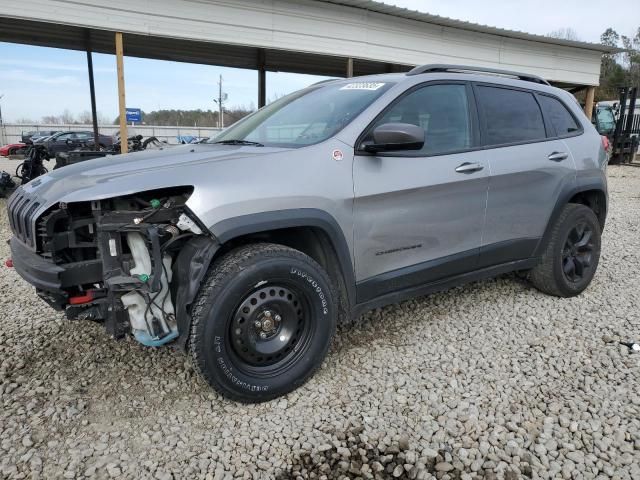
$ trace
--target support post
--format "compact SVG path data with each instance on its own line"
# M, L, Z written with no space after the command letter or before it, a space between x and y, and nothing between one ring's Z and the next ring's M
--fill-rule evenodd
M124 78L123 51L123 41L121 32L116 32L115 35L116 57L117 67L118 89L119 103L119 123L120 133L121 153L128 153L128 133L126 121L125 83Z
M586 95L584 111L589 120L593 119L592 118L595 93L595 86L591 86L587 88Z
M89 30L85 30L87 64L89 79L90 96L92 119L94 138L94 150L99 151L99 136L96 103L94 79L94 75L92 58L91 35Z
M265 53L264 49L259 49L258 52L258 108L263 108L266 104L266 80L265 57Z
M349 78L353 77L353 72L354 74L353 67L354 67L353 58L349 57L347 60L347 69L346 74L347 78Z

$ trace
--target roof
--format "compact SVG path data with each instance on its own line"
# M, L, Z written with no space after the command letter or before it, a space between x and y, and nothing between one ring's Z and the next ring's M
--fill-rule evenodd
M441 16L425 13L372 0L316 0L326 3L352 7L377 13L448 27L518 39L572 47L597 51L604 53L616 53L624 50L617 47L613 47L597 43L560 39L542 35L532 34L520 31L506 29L459 20Z

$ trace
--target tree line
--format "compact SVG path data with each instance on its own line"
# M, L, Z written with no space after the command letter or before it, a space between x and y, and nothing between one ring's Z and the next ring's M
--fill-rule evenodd
M622 49L619 53L606 54L602 55L601 64L599 86L596 90L595 101L619 99L618 89L622 87L636 86L640 87L640 26L633 36L620 35L614 28L607 28L600 37L600 43L604 45ZM582 40L572 28L562 28L548 34L550 37L576 41ZM576 96L583 97L584 93Z
M217 127L220 125L219 118L219 112L216 110L204 110L162 109L155 111L147 112L141 111L142 123L150 125L165 126L211 127ZM223 117L225 127L230 125L241 119L254 111L255 107L253 105L233 107L224 110ZM113 124L119 124L119 116L113 120Z
M635 86L640 87L640 26L633 37L618 34L613 28L607 28L601 36L601 44L625 49L622 53L608 54L603 55L601 63L600 84L596 92L596 101L618 99L618 88L625 86Z

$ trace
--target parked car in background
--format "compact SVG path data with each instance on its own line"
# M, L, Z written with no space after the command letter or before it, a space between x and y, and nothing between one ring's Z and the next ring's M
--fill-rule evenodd
M69 131L67 132L59 132L47 137L35 140L33 144L40 144L44 145L50 157L54 157L57 153L70 151L80 147L94 147L94 134L90 131ZM98 142L100 148L105 148L110 147L113 143L113 137L100 134Z
M22 132L21 137L21 141L24 143L29 143L29 142L39 138L47 137L59 132L59 130L40 130L37 131Z
M62 133L60 132L52 132L54 133L46 132L42 133L42 132L37 135L32 136L30 140L26 143L28 144L32 144L36 142L41 141L44 139L48 138L52 135L58 133Z
M28 145L24 143L13 143L0 147L0 156L6 156L19 154L23 153Z

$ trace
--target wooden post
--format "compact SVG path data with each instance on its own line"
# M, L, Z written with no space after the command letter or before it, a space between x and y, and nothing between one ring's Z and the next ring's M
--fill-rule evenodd
M117 65L118 89L119 101L119 123L120 133L121 153L128 153L128 133L126 119L125 83L124 78L123 51L123 47L122 32L116 32L115 35L116 57Z
M592 118L595 93L595 86L591 86L587 88L586 95L584 111L589 120L593 119Z
M353 62L353 58L349 57L347 60L347 70L346 74L347 78L349 78L353 77L353 66L354 68Z

